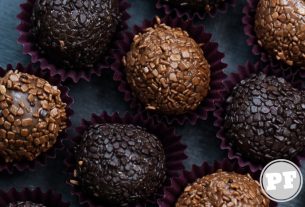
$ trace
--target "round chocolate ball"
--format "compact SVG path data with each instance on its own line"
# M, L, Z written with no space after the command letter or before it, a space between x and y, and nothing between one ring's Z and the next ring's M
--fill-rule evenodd
M198 11L204 11L207 13L211 13L209 12L213 11L227 0L163 0L161 1L167 2L174 5L179 7L182 8L190 9Z
M255 24L255 29L259 44L263 47L271 54L279 60L283 61L291 66L297 66L301 67L305 70L305 3L303 0L289 1L280 1L260 0L257 7L256 11Z
M141 102L145 105L146 109L156 111L167 114L181 114L195 110L207 95L209 90L210 76L210 67L199 44L189 37L188 33L180 28L173 28L161 23L159 18L153 28L148 28L142 33L135 36L130 50L123 59L126 71L127 80L132 90Z
M59 133L66 128L66 104L62 102L60 95L61 93L59 89L55 86L50 85L46 80L29 74L16 71L8 71L6 75L0 79L0 158L6 162L10 162L22 160L33 160L43 152L45 152L55 144Z
M68 69L85 69L91 68L98 62L108 49L110 43L118 25L120 17L119 5L118 0L89 0L67 1L41 0L36 0L34 6L32 14L32 28L33 40L39 51L55 64L62 66Z
M291 159L305 149L305 98L304 93L295 88L283 79L274 76L270 76L260 73L240 82L233 90L231 95L227 98L227 104L224 128L226 136L230 141L235 149L244 156L258 163L264 164L275 159Z
M270 200L265 197L258 182L252 179L250 175L244 175L233 172L218 172L205 176L199 179L193 183L187 186L182 194L179 198L176 204L176 207L186 207L221 206L242 206L269 207Z
M24 201L26 202L20 202L12 203L8 204L8 206L6 207L46 207L42 204L36 204L29 201Z
M83 190L99 200L112 204L125 205L144 200L155 194L164 183L166 176L165 154L163 147L158 138L144 130L143 128L132 125L118 124L98 124L92 126L84 133L81 141L76 150L76 156L78 165L74 173L76 177L71 183L79 183Z

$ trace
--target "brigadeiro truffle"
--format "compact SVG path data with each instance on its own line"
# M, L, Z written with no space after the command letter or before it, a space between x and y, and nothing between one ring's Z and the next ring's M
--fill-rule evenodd
M180 115L196 109L207 95L209 91L210 75L210 67L199 44L189 37L188 33L180 28L173 28L161 23L158 17L157 22L153 27L147 28L144 32L139 34L134 37L130 50L123 59L126 72L127 80L131 88L140 101L144 104L146 109L166 114Z
M29 201L24 201L26 202L20 202L12 203L8 204L8 206L6 207L47 207L41 204L36 204Z
M139 202L149 198L155 194L163 184L166 178L165 154L161 143L155 135L149 133L143 128L137 126L124 124L97 124L92 126L83 134L82 139L76 149L76 159L78 164L74 172L75 180L69 180L73 184L79 184L84 191L101 201L122 206L131 203Z
M52 62L70 69L83 69L92 68L96 62L98 62L107 50L112 37L116 30L120 17L119 5L118 0L89 0L67 1L41 0L36 0L33 9L32 18L32 33L36 42L36 46L41 53L46 55Z
M171 179L171 184L164 190L162 199L158 200L159 207L237 207L275 207L276 203L268 199L264 194L259 184L256 180L260 178L260 171L252 172L248 166L241 167L236 160L234 161L225 159L221 161L217 161L212 164L205 162L200 166L193 165L191 171L183 171L179 176Z
M0 138L0 158L6 162L11 162L23 160L33 160L43 152L45 152L55 144L58 134L67 127L66 103L63 103L60 96L62 92L55 86L53 86L44 79L25 73L9 70L4 77L0 78Z
M277 59L282 61L291 66L298 66L305 70L305 48L304 44L305 38L305 3L303 0L289 1L278 0L280 1L260 0L256 8L255 25L255 30L258 40L258 44L264 48Z
M295 88L283 78L272 76L268 76L262 73L253 75L249 78L241 81L238 85L235 86L231 94L227 99L226 103L227 105L224 126L224 131L226 136L232 144L233 148L252 161L263 164L275 159L291 159L301 152L305 149L305 98L304 93Z
M14 188L13 188L6 192L0 190L0 206L3 207L69 207L70 205L62 200L62 195L50 190L43 192L40 188L28 189L30 188L25 188L20 191L18 191Z
M238 206L265 207L269 207L270 200L264 195L258 182L252 179L250 175L244 175L233 172L224 172L220 171L200 178L193 183L187 186L182 194L179 198L175 206L178 207L186 207L219 206Z

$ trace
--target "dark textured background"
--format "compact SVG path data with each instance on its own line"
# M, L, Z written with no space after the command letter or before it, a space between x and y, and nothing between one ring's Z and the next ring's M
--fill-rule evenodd
M100 78L93 78L90 83L82 81L77 84L68 84L71 90L70 94L75 100L73 107L75 114L72 119L74 127L78 126L82 118L88 119L92 113L99 113L105 110L109 112L119 111L124 112L129 108L124 102L121 94L116 91L115 85L112 80L111 73L107 72ZM224 61L229 65L226 71L228 73L234 71L239 64L244 64L247 60L256 61L252 55L249 47L245 44L246 38L243 32L241 20L242 16L242 9L246 2L245 0L239 0L235 8L230 8L227 14L218 14L216 18L209 18L203 22L207 31L213 34L212 39L219 43L220 50L225 53L225 57ZM6 190L12 187L18 188L39 186L43 189L52 189L62 193L65 200L70 201L73 207L79 206L75 197L70 196L69 188L65 183L64 165L63 164L64 154L62 153L56 160L52 160L44 167L39 167L33 172L26 172L9 175L0 174L0 189ZM213 119L199 123L195 126L184 126L177 129L178 134L183 135L183 142L188 145L187 153L189 158L185 163L188 169L193 164L200 164L204 161L211 162L215 160L224 158L225 154L218 148L219 144L215 136L216 131L213 127ZM16 43L18 35L15 29L18 24L16 17L20 10L19 5L23 0L0 0L0 66L4 67L9 63L15 65L19 62L24 64L29 63L29 58L23 55L21 46ZM146 18L151 18L157 13L155 9L153 0L130 0L132 6L129 11L132 17L129 21L130 25L139 24ZM302 192L295 200L279 205L283 207L305 207L305 188ZM69 134L73 136L74 132L72 127ZM305 176L305 169L303 166L302 171Z

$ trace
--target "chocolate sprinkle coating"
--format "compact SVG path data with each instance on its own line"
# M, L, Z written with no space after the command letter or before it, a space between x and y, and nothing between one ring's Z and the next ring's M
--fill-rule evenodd
M163 147L158 138L144 130L143 128L132 125L120 124L97 124L92 126L84 133L81 141L76 150L76 157L78 162L78 166L74 172L75 180L70 181L73 184L80 184L84 191L102 201L123 206L132 203L141 201L155 195L164 182L166 177L165 155Z
M247 207L268 207L270 202L268 198L265 197L258 182L252 179L250 175L243 175L232 172L218 172L203 177L199 179L195 182L187 186L182 194L179 198L176 204L176 207L218 207L222 206Z
M146 109L156 111L167 114L183 114L187 112L195 110L202 101L207 95L209 90L210 76L210 67L199 44L189 37L188 33L180 28L173 28L161 23L159 17L154 27L147 28L142 34L135 35L131 48L126 57L122 58L126 70L127 80L132 90L141 102L145 105Z
M226 1L228 0L163 0L164 2L168 2L174 5L178 6L182 8L187 8L199 11L204 11L207 13L209 13L214 10Z
M257 7L255 21L255 29L258 39L258 43L263 47L271 54L279 60L281 60L291 66L299 66L305 69L305 2L301 0L288 1L284 0L260 0Z
M20 202L12 203L8 204L8 206L6 207L47 207L41 204L37 204L27 201L24 202Z
M55 86L50 85L46 80L29 74L10 70L4 77L0 79L0 157L6 162L10 162L22 160L33 160L43 152L45 152L55 144L59 133L67 127L66 122L67 118L65 109L66 105L60 98L61 91Z
M32 15L32 32L36 46L41 53L46 55L51 61L58 65L63 66L69 69L81 69L92 68L101 58L106 52L118 25L120 18L120 14L118 0L72 0L68 1L52 0L36 0Z
M235 86L232 93L227 100L227 104L224 128L226 135L236 150L249 159L263 164L276 159L291 159L299 153L303 151L305 147L305 96L302 92L292 87L292 85L281 78L270 76L261 73L258 75L254 75L248 79L241 81L239 85Z

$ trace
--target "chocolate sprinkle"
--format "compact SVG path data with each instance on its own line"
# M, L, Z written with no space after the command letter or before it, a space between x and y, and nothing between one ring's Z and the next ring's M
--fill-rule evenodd
M75 178L69 181L75 185L80 185L84 191L101 201L122 206L126 206L129 203L139 202L155 195L164 182L166 177L165 155L163 147L158 138L144 130L143 128L132 125L118 124L98 124L90 127L84 134L76 150L77 167L73 174Z
M75 0L71 1L47 0L36 0L34 6L32 17L32 33L36 43L35 45L41 53L46 55L54 63L70 69L81 69L92 68L96 62L98 62L108 49L108 47L119 23L120 17L120 13L118 4L118 0Z
M271 54L279 60L281 60L291 66L299 66L305 69L305 2L302 0L289 1L283 0L260 0L256 10L255 25L255 29L258 39L259 45L263 47Z
M195 110L202 101L207 95L209 90L210 76L210 67L199 44L189 37L188 33L180 28L173 28L161 23L159 18L157 18L157 23L152 27L145 29L144 33L135 35L131 48L126 57L122 58L126 70L127 80L132 90L135 94L148 110L158 111L167 114L181 114Z
M54 145L60 132L66 128L66 120L67 120L65 108L66 104L61 101L60 94L60 90L55 86L50 85L46 80L36 77L36 76L16 71L8 71L6 75L0 79L0 108L2 112L0 116L0 157L6 162L11 162L25 159L28 160L33 160L42 153L46 151ZM41 111L45 111L46 113L44 117L39 115Z
M41 204L37 204L27 201L23 202L19 202L13 203L9 203L7 207L47 207Z
M182 194L179 198L175 206L178 207L204 207L202 206L211 207L232 207L242 206L244 207L248 206L255 207L268 207L270 202L268 198L265 197L258 182L252 179L250 175L243 175L232 172L218 172L203 177L194 182L194 183L187 186Z
M234 148L244 156L253 161L260 163L266 163L275 159L291 159L299 153L303 151L305 146L305 109L303 106L305 102L305 97L302 92L292 87L292 85L281 78L270 76L261 73L258 75L254 75L248 79L244 80L234 88L231 95L227 100L227 104L224 128L226 136L228 137Z
M182 8L187 8L195 10L204 11L207 13L209 13L214 10L226 1L228 0L163 0L164 2L168 2L174 5L178 6Z

